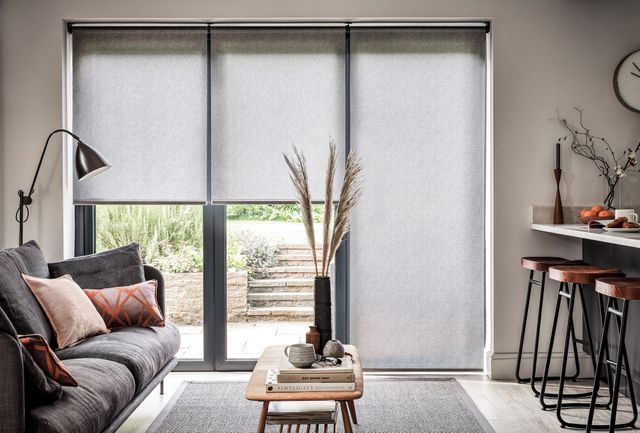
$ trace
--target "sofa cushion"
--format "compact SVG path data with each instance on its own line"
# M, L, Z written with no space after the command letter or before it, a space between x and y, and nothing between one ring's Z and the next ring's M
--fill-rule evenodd
M139 253L139 245L134 243L130 245L91 255L78 257L55 263L49 263L49 270L52 278L59 277L68 273L82 289L98 289L108 287L126 286L142 282L145 280L142 260Z
M29 274L29 270L21 258L33 253L31 245L26 244L17 249L7 249L0 251L0 306L12 324L18 334L40 334L55 348L55 339L52 329L44 312L26 282L22 279L22 274ZM31 270L37 270L41 266L31 263ZM29 252L25 253L28 248Z
M41 278L49 278L49 269L44 255L36 241L32 240L15 249L15 251L21 259L25 266L28 275Z
M62 397L54 403L31 408L28 412L27 419L27 431L33 433L97 433L102 431L113 417L117 415L133 398L135 393L135 382L130 372L121 364L101 359L75 359L64 362L66 366L79 383L79 387L65 387Z
M136 392L148 384L161 368L172 359L179 349L180 343L180 337L178 329L168 321L164 327L155 327L149 328L133 327L112 329L111 333L92 337L73 346L56 352L58 356L67 366L67 360L78 358L99 358L117 362L126 366L133 375L136 382Z
M48 377L36 363L27 348L21 344L20 347L23 361L25 392L25 402L27 407L31 407L50 403L59 400L63 393L63 389L61 385Z
M59 348L65 348L91 336L108 332L103 319L79 286L67 275L57 278L45 279L23 275L23 278L27 283L43 308L55 332Z
M18 336L20 342L29 352L34 361L47 377L64 386L78 386L77 381L73 378L64 365L55 354L46 341L41 335L37 334Z

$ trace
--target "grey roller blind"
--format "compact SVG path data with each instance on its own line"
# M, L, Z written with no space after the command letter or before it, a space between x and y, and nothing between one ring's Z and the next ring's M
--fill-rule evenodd
M352 116L352 142L361 152L365 169L364 195L353 217L350 239L350 340L358 346L369 368L417 368L478 369L483 367L484 323L485 100L485 30L391 29L353 29L351 54Z
M73 129L82 139L100 150L113 166L110 170L82 182L74 181L74 202L79 203L124 202L202 202L206 201L207 160L207 64L206 29L78 29L73 30Z
M344 52L345 38L343 29L298 29L292 28L248 29L226 29L212 31L212 76L213 84L212 117L212 193L214 202L271 201L287 201L296 200L282 155L283 151L290 151L292 143L303 151L308 161L313 200L323 200L323 187L329 139L333 139L338 147L340 160L344 159L344 93L345 89L344 64ZM343 173L341 166L336 177L341 180ZM336 197L340 186L339 182L335 187Z

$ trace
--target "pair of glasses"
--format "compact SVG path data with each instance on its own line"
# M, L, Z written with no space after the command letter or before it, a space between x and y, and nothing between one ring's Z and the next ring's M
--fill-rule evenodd
M332 357L327 357L319 355L316 356L316 360L315 362L322 365L331 366L337 366L342 364L342 360L338 358Z

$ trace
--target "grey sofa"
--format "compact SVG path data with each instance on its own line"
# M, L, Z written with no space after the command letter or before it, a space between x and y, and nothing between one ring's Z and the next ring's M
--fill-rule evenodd
M28 380L29 375L24 363L24 351L17 337L20 332L15 329L26 327L23 320L18 327L13 325L25 317L19 316L20 298L7 303L6 296L4 302L6 311L0 308L0 433L86 433L115 432L134 410L177 364L176 354L180 345L180 336L176 327L167 321L166 327L142 328L135 327L114 329L109 333L89 338L73 346L55 352L79 383L78 387L62 387L62 393L58 400L43 403L30 397ZM6 286L22 273L35 274L49 274L48 267L34 262L44 259L35 243L30 242L31 250L21 253L19 249L0 250L0 307L2 304L2 291L9 292ZM162 274L155 268L145 265L141 269L145 279L156 279L158 283L157 299L164 314L164 284ZM110 272L117 273L119 269L98 269L98 277L103 277ZM41 315L32 313L36 322ZM31 293L24 292L25 301ZM83 266L81 261L73 266Z

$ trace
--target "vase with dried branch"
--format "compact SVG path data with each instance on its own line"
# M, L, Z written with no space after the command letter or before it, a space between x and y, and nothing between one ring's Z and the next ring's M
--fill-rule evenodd
M283 154L295 191L315 269L314 292L314 323L320 334L320 351L332 337L331 310L331 290L329 274L330 265L339 247L350 228L351 214L361 194L361 182L362 164L356 152L352 149L347 158L343 182L338 202L334 204L333 197L334 181L337 163L337 153L335 143L331 140L329 144L329 155L326 172L324 202L324 211L322 229L322 253L320 261L316 255L316 239L314 230L312 206L306 157L294 145L292 155Z
M558 111L557 118L562 127L568 131L567 135L559 138L560 142L570 141L570 145L573 152L592 161L599 172L599 176L605 179L608 191L604 199L604 203L607 209L615 209L614 202L616 188L621 181L629 172L640 171L640 166L638 166L637 154L640 150L640 142L633 148L628 148L618 157L613 148L605 138L594 135L591 130L584 125L583 110L574 106L577 116L577 122L573 122L561 117Z

